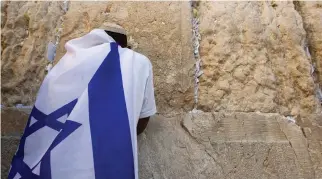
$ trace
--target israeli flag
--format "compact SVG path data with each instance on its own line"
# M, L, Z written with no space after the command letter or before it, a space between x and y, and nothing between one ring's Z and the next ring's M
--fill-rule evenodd
M49 73L40 88L35 105L31 113L17 151L13 159L8 179L131 179L135 178L133 155L129 122L124 93L120 63L119 47L103 30L97 29L82 37L67 42L65 46L67 53Z

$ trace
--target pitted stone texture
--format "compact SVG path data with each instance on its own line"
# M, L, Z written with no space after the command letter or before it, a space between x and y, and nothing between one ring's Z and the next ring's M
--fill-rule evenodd
M30 108L19 109L15 108L2 108L1 111L1 179L7 179L8 174L13 156L17 150L20 139L20 137L22 134L26 125L27 120L31 110Z
M315 178L322 178L322 113L318 114L315 114L302 116L300 121L299 119L299 124L301 127L303 133L307 140L308 144L308 150L312 160L314 171L315 169Z
M319 81L320 88L322 88L322 19L322 1L318 1L302 2L299 1L295 3L296 7L303 19L304 28L305 28L307 35L308 41L308 45L312 58L317 73L316 76Z
M1 179L7 179L8 173L10 169L10 165L13 157L16 151L19 144L19 138L17 137L2 137L1 140Z
M169 118L165 118L161 116L156 116L151 119L145 132L138 137L139 157L139 170L140 178L144 179L155 178L163 179L168 178L196 178L200 179L217 178L240 178L244 179L253 178L262 178L291 179L298 178L317 179L321 178L321 152L322 134L321 128L315 125L303 124L303 129L288 120L284 117L277 114L247 113L190 113L185 115ZM17 148L18 139L11 131L2 136L2 176L6 176L9 168L12 157ZM25 115L21 115L22 110L17 110L16 115L12 109L7 114L17 118L22 123L26 123ZM7 121L3 120L3 126L16 125ZM313 116L313 115L303 121L307 121L322 116ZM20 126L16 133L22 134Z
M292 2L266 2L201 2L200 7L200 29L202 38L201 43L200 52L203 64L202 67L205 73L201 76L200 83L199 108L205 111L218 111L222 110L248 112L257 111L266 112L276 112L285 115L291 115L296 116L300 114L310 114L317 111L319 106L317 98L315 96L313 79L310 74L311 66L310 62L304 50L305 34L303 27L301 16L296 11Z
M1 111L1 136L20 136L24 129L26 125L29 115L31 111L31 108L27 109L22 109L20 110L16 108L2 108Z
M65 52L64 45L68 40L82 36L95 28L99 28L104 22L116 23L124 27L128 33L129 42L133 49L148 57L152 62L154 75L155 89L158 111L165 115L169 115L189 110L193 107L193 63L194 65L191 38L191 30L190 7L189 2L80 2L72 1L68 12L64 17L64 28L58 52L57 51L56 62L60 59Z
M139 164L140 178L196 178L200 179L215 178L240 178L244 179L253 178L273 178L280 179L307 178L305 179L317 178L316 169L312 163L312 158L309 153L306 140L299 126L289 121L284 117L278 114L248 113L237 113L192 113L177 117L165 119L159 116L150 121L146 132L139 136L138 147L139 145ZM179 123L180 118L183 121Z
M32 2L28 1L20 2L12 2L6 1L1 3L1 85L2 105L11 106L17 104L33 104L38 89L46 73L45 68L48 62L46 55L46 48L49 41L55 42L56 27L61 22L60 18L63 13L61 8L62 2Z
M315 178L315 169L312 162L308 148L307 140L303 134L300 127L289 121L284 117L277 114L249 113L197 113L195 114L188 114L183 121L183 127L212 154L216 161L219 161L223 167L226 175L231 175L228 178L311 178ZM231 153L224 153L231 150Z

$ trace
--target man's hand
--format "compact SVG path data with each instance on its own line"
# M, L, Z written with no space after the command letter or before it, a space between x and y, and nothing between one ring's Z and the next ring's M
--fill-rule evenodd
M139 119L137 127L137 135L141 134L145 129L149 121L150 117L145 117L147 118L143 118Z

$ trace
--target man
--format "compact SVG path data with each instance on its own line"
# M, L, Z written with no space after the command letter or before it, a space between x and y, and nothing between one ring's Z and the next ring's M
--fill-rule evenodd
M68 41L65 46L67 52L48 74L40 88L35 105L31 113L24 133L21 139L18 150L13 159L8 179L16 179L20 178L27 179L138 179L137 144L137 134L142 133L148 122L150 116L156 113L153 85L152 66L150 62L146 57L127 48L126 31L121 27L114 24L105 24L99 29L95 29L85 36Z
M127 43L127 39L126 32L122 27L115 24L110 24L106 23L100 28L105 29L109 29L104 31L111 37L123 48L130 48ZM150 90L152 91L148 91L153 93L148 94L147 98L145 98L146 101L151 100L152 100L150 104L146 103L147 106L150 107L154 107L154 111L153 114L147 115L144 116L148 116L140 119L139 120L137 126L137 135L141 134L145 129L148 123L150 116L151 115L153 115L156 111L154 97L153 88L153 84L152 77L153 79L152 72L152 68L151 71L150 84L146 86L151 89L147 89L147 91ZM151 66L151 64L148 65Z

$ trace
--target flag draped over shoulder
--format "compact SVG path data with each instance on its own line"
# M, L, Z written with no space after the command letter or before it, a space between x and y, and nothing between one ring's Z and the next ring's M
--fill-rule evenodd
M134 179L134 165L129 122L124 93L118 46L111 37L102 30L96 29L84 36L70 41L65 44L67 52L45 78L40 88L35 105L30 115L17 151L13 159L8 179L116 179Z

